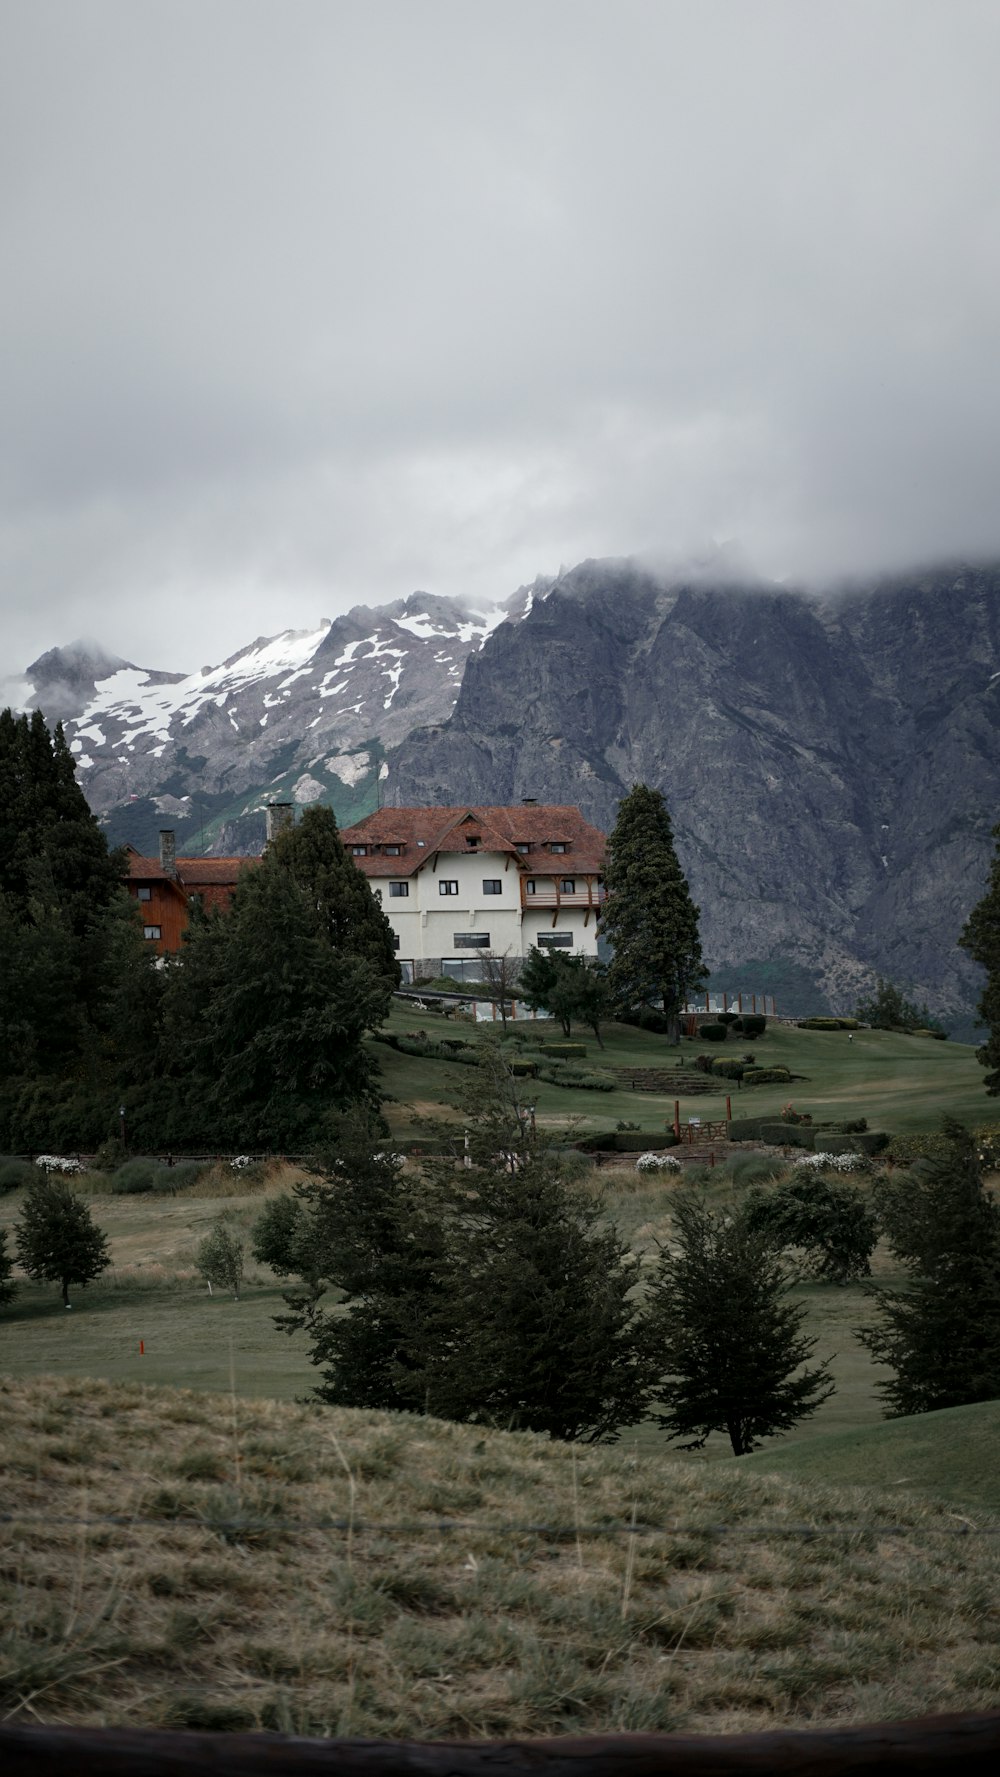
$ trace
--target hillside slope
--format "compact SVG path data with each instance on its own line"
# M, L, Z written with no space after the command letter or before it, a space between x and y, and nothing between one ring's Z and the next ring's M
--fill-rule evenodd
M690 1465L421 1419L237 1401L165 1389L42 1381L0 1384L0 1443L5 1555L0 1576L0 1700L7 1719L228 1729L262 1726L316 1735L483 1737L624 1729L717 1731L892 1718L997 1705L998 1540L955 1537L953 1516L909 1499L798 1488L739 1469Z

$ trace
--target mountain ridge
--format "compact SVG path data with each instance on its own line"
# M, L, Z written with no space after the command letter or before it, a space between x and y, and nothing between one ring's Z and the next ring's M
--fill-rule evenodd
M967 1028L981 977L955 945L963 922L986 882L1000 766L1000 564L947 563L819 595L793 587L742 580L709 562L674 572L625 559L588 561L536 581L486 613L426 592L374 609L361 605L316 628L257 638L219 665L186 675L142 670L88 643L49 651L27 671L39 678L30 699L54 715L52 687L85 701L66 723L86 794L113 839L153 846L158 825L175 825L181 849L244 853L261 848L267 800L330 801L343 825L385 803L515 802L523 796L579 805L586 818L608 831L620 796L639 779L661 787L672 812L681 860L701 907L705 952L715 964L771 963L806 972L828 1004L848 1008L878 970Z

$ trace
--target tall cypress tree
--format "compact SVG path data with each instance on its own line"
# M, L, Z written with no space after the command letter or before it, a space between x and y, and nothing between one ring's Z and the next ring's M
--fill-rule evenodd
M986 893L970 914L958 943L986 971L986 978L978 1004L978 1012L990 1031L987 1040L977 1051L977 1059L983 1067L989 1069L984 1082L987 1095L1000 1095L1000 825L993 828L993 837L997 841Z
M600 931L614 949L607 979L613 1001L624 1011L646 1004L657 1004L674 1026L687 995L705 978L698 927L698 913L676 855L671 821L662 793L640 783L621 802L615 827L609 838L605 874L606 898L600 914Z

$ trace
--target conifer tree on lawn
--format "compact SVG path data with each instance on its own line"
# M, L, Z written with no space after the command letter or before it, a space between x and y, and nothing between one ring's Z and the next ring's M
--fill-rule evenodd
M16 1285L11 1281L12 1265L12 1260L7 1250L7 1231L3 1228L0 1232L0 1306L8 1305L13 1299L16 1292Z
M612 1000L624 1011L648 1004L660 1006L674 1029L687 996L705 977L698 927L698 913L676 855L670 817L661 792L638 783L621 802L615 827L609 837L605 870L606 898L600 913L600 933L614 949L607 977Z
M989 1032L986 1042L977 1050L977 1059L983 1067L989 1069L984 1082L987 1095L1000 1095L1000 824L993 829L993 837L997 841L986 892L971 912L959 939L959 944L985 970L986 978L978 1004L978 1011Z
M895 1375L879 1387L890 1416L906 1415L994 1399L1000 1396L1000 1208L983 1186L977 1149L971 1135L955 1122L945 1124L950 1146L943 1156L919 1160L906 1176L882 1187L879 1207L891 1248L911 1275L907 1289L873 1288L878 1320L857 1334L876 1361L889 1365Z
M37 1281L57 1282L61 1285L64 1304L69 1305L69 1286L75 1283L83 1285L99 1276L111 1261L105 1234L93 1221L89 1208L65 1181L42 1176L28 1187L20 1218L15 1225L17 1257L28 1275Z
M673 1245L661 1249L658 1267L650 1283L644 1326L659 1379L653 1396L660 1425L686 1449L701 1448L712 1431L727 1432L736 1456L753 1451L762 1438L787 1430L819 1407L834 1390L826 1365L803 1369L816 1344L801 1333L805 1309L785 1300L789 1285L769 1237L752 1229L741 1211L726 1214L710 1209L694 1190L679 1193L674 1202Z

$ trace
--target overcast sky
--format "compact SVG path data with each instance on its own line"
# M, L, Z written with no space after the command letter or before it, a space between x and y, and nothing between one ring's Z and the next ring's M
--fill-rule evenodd
M734 537L761 574L812 580L952 554L1000 553L1000 4L992 0L301 0L0 0L0 570L5 619L0 677L82 633L143 664L193 670L264 634L422 588L493 603L527 580L594 554L682 553Z

